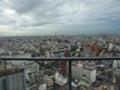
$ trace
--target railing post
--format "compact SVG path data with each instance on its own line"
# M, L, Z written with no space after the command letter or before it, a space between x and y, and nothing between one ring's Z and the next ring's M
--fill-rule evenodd
M72 78L72 74L71 76L72 72L71 74L71 68L72 64L71 66L72 62L70 59L69 64L69 81L68 79L69 86L69 90L72 90L71 84Z

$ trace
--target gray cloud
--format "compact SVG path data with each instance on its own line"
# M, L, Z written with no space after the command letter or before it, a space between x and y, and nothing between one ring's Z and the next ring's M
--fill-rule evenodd
M43 0L8 0L10 1L6 0L8 1L8 4L11 8L16 10L16 12L21 13L27 13L37 8L42 4Z
M75 34L79 32L84 33L90 31L89 28L94 30L91 30L91 33L95 33L93 32L97 30L99 31L97 32L103 32L109 29L112 30L113 30L114 27L117 27L114 29L118 30L120 29L118 24L120 23L120 11L119 13L120 7L120 0L1 0L0 5L0 25L4 26L4 27L9 29L9 27L12 33L13 33L17 31L16 35L20 29L22 33L27 32L28 32L28 27L30 31L36 33L41 30L41 31L45 32L42 34L51 34L56 32L61 33L63 32L68 33L70 32L74 34L75 32ZM98 30L97 26L100 26Z

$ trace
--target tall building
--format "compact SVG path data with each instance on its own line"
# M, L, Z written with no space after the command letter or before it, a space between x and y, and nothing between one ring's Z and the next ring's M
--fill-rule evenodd
M117 72L116 79L117 90L120 90L120 69L117 69L116 74Z
M26 90L26 82L25 78L24 69L13 69L15 70L11 69L10 70L6 70L0 71L0 90Z
M77 78L76 77L80 79L84 78L84 77L91 83L92 83L96 81L96 71L95 67L89 66L84 66L83 63L78 63L80 64L73 64L72 67L72 74L73 78Z
M59 62L60 64L61 74L67 76L68 72L68 67L67 69L68 65L66 61L61 61Z

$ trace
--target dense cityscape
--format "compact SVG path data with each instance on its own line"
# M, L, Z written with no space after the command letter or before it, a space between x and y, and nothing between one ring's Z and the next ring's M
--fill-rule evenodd
M47 58L52 57L118 57L120 54L120 36L118 35L90 35L72 36L60 36L55 35L55 36L43 36L23 37L1 37L0 40L0 57L22 57L23 54L23 57L36 57L40 58L47 57Z
M26 58L26 60L18 61L13 61L15 60L10 61L2 60L0 62L0 90L58 90L111 90L118 90L120 89L119 85L120 79L120 62L116 60L110 60L106 61L104 60L100 60L94 61L96 60L87 61L89 60L76 61L72 61L71 69L71 73L70 74L69 71L69 61L56 61L55 58L63 58L70 57L74 59L74 57L89 57L87 58L96 57L98 58L103 57L119 57L120 53L120 37L116 35L95 35L89 36L91 35L71 36L59 36L55 35L53 36L42 36L10 37L1 37L0 40L0 57L3 58ZM46 58L54 58L53 61L27 61L26 62L27 58L34 58L32 59L39 58L39 59ZM68 76L71 74L71 82L69 82L70 77ZM69 87L70 83L72 88L70 89Z
M95 60L90 60L92 61L86 60L72 61L71 69L71 73L70 73L69 72L69 61L59 61L53 60L55 61L6 61L8 62L1 61L0 66L0 90L119 90L120 88L120 61L114 60L107 60L109 61L103 60L99 60L101 61ZM69 81L70 77L70 74L71 74L71 82ZM71 88L69 88L69 86L71 83Z
M0 90L69 90L68 81L68 62L62 61L41 61L37 62L31 61L9 61L5 64L1 62L0 67Z
M120 61L113 60L109 61L102 60L100 61L73 61L72 66L72 90L119 90L120 88Z

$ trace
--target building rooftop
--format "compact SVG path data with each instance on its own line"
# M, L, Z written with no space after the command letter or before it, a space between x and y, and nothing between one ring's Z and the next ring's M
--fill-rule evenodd
M82 69L90 71L93 71L97 69L94 67L83 67Z
M0 77L2 77L14 74L22 72L24 72L24 69L8 69L6 70L1 70L0 73Z

